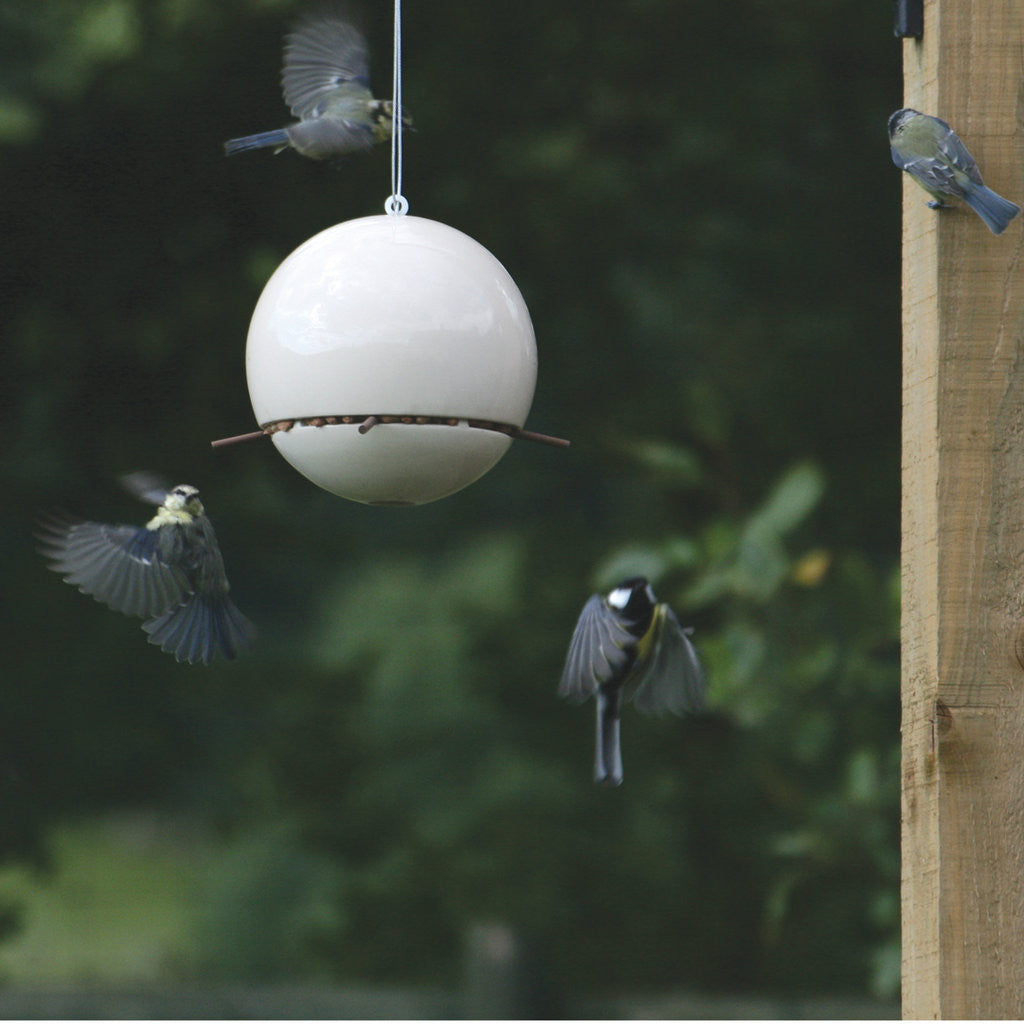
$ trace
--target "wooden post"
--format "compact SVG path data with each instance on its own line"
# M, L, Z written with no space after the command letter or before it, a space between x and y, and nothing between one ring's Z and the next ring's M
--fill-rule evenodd
M1024 668L1014 652L1024 615L1024 215L997 238L964 204L939 213L926 208L927 195L904 175L903 254L903 809L903 1013L908 1018L1024 1018ZM905 105L944 118L954 127L976 159L989 187L1024 206L1024 5L1018 0L926 0L923 38L903 41Z

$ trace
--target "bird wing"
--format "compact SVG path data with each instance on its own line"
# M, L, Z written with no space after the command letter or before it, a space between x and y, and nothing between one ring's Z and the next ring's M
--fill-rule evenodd
M318 12L305 18L286 39L282 84L284 99L294 115L302 120L322 114L322 104L334 91L347 82L357 82L368 88L369 76L366 42L361 32L337 12Z
M701 711L704 701L704 675L695 649L689 639L690 630L684 629L669 606L663 603L656 606L650 653L627 698L643 713L669 711L676 714Z
M286 129L288 136L295 148L305 155L321 159L359 150L371 149L374 143L374 131L372 123L361 121L351 110L347 110L344 96L336 96L326 102L329 109L322 115L298 122ZM342 92L351 86L342 86L336 92ZM361 105L365 112L365 99Z
M975 161L959 137L947 123L939 121L946 127L946 133L939 141L939 150L952 167L966 174L971 180L977 184L983 183Z
M946 194L959 194L960 190L956 183L953 167L933 157L910 157L899 154L894 147L891 151L894 163L899 167L917 179L927 188L936 192Z
M121 485L130 493L145 503L159 506L165 500L170 489L169 484L161 477L151 472L143 470L124 475L120 479Z
M184 571L160 560L157 551L157 532L140 527L110 525L79 520L63 514L40 518L37 536L40 542L40 550L53 570L64 575L65 580L109 607L126 614L147 618L161 613L184 600L192 591Z
M600 595L594 595L586 602L577 622L558 689L558 695L578 703L593 695L597 689L623 671L629 659L628 646L637 641L620 623Z

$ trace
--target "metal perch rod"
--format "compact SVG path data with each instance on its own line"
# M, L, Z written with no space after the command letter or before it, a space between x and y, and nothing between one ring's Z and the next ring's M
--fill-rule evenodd
M445 417L395 415L347 416L314 417L295 420L282 420L267 425L263 429L212 441L210 447L221 447L269 436L279 431L292 429L296 424L317 427L340 424L358 424L359 433L364 434L380 423L392 423L428 425L445 425L456 426L464 422L472 428L494 430L515 439L526 440L558 447L570 447L570 441L560 438L506 424L482 420Z

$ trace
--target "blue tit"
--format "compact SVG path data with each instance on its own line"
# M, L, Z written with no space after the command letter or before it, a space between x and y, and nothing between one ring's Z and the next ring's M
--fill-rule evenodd
M339 157L350 152L370 149L376 143L388 141L392 136L393 106L392 101L375 99L370 91L367 48L363 34L342 16L340 9L327 8L307 15L286 38L281 79L285 102L299 121L284 128L229 140L223 145L228 155L253 149L272 147L278 152L290 147L305 157L320 160ZM411 120L402 114L403 127L412 128Z
M142 627L151 641L182 662L209 664L219 653L230 660L250 645L256 630L228 597L229 585L215 533L195 487L185 483L168 489L152 474L136 473L123 478L124 485L142 501L160 506L146 526L113 525L84 521L64 514L45 516L39 522L40 549L52 569L88 595L120 612L145 619Z
M577 621L557 694L579 704L593 695L596 702L595 782L612 787L621 783L620 716L623 700L631 701L642 712L698 713L704 706L704 676L697 654L688 637L692 630L683 629L668 604L658 602L648 581L640 576L622 581L604 597L595 594L588 599Z
M1020 214L1020 207L1004 198L985 186L974 159L950 125L941 119L907 108L895 111L889 118L888 125L892 157L895 164L908 173L935 199L927 204L935 210L946 206L945 197L952 196L966 201L995 235L1001 234L1013 218Z

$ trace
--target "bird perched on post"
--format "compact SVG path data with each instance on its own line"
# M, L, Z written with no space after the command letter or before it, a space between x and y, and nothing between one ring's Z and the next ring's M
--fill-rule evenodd
M374 144L391 140L394 112L392 101L374 98L369 86L369 71L366 41L358 28L345 18L340 7L327 7L307 14L286 38L281 82L285 101L299 121L284 128L228 140L224 145L227 155L272 146L277 152L290 147L305 157L320 160L339 157L350 152L370 149ZM402 126L412 128L411 120L402 113Z
M938 118L904 107L889 117L888 128L892 157L895 164L910 175L935 199L928 206L935 209L946 207L945 197L954 196L967 202L994 234L1001 234L1013 218L1020 214L1020 207L985 186L975 160L949 124Z
M623 779L620 743L620 714L623 701L631 701L642 712L670 711L676 714L700 711L703 707L704 675L689 636L667 604L658 602L647 579L635 576L618 584L606 596L592 595L585 604L575 628L557 694L579 704L593 695L596 702L595 782L605 785L619 785Z
M169 489L149 473L136 473L123 478L124 486L142 500L160 507L146 526L114 525L85 521L63 514L42 517L39 524L40 549L51 569L64 575L64 580L115 610L147 620L142 624L151 641L182 662L208 664L219 654L230 660L250 645L256 630L232 602L221 553L210 521L194 485L182 484Z

